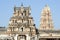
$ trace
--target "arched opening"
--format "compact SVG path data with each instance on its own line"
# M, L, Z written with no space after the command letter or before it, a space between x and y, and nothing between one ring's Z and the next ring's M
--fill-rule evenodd
M21 32L25 31L24 30L24 27L20 27L19 30Z
M24 35L18 35L18 38L16 39L21 40L26 40L26 36Z
M21 29L23 33L23 28L21 28Z

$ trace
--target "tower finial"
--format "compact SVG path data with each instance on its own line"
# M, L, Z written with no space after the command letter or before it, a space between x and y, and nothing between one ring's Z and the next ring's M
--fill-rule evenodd
M48 6L48 4L45 5Z
M45 7L49 7L47 3L45 6Z
M23 3L20 5L23 6Z
M16 9L16 5L14 5L14 12Z
M50 12L50 8L47 3L44 8L45 9L49 10Z

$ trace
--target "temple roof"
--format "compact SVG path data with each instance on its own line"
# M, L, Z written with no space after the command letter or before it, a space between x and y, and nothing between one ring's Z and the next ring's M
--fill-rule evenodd
M39 32L43 32L50 33L60 33L60 30L39 30Z
M4 27L0 27L0 31L5 31L8 30Z

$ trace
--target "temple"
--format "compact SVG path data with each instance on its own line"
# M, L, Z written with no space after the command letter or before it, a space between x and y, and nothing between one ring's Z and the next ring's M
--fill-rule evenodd
M54 28L53 21L50 8L48 5L45 5L45 6L42 10L40 18L40 22L39 29L37 29L35 25L36 25L34 22L34 20L32 16L31 15L31 10L30 6L26 7L25 8L23 4L22 3L20 7L18 7L14 6L14 12L12 16L9 21L8 27L7 28L3 27L0 27L0 40L60 40L60 30L55 30Z
M50 7L48 5L44 5L46 6L42 9L41 16L40 26L40 30L54 30L53 22L52 19Z

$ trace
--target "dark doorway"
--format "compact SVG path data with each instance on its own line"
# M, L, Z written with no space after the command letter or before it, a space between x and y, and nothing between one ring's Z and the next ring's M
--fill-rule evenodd
M54 39L46 39L49 40L56 40Z
M60 38L58 39L60 40Z
M38 40L56 40L56 38L41 38Z
M26 36L24 35L19 35L18 38L18 40L26 40Z

